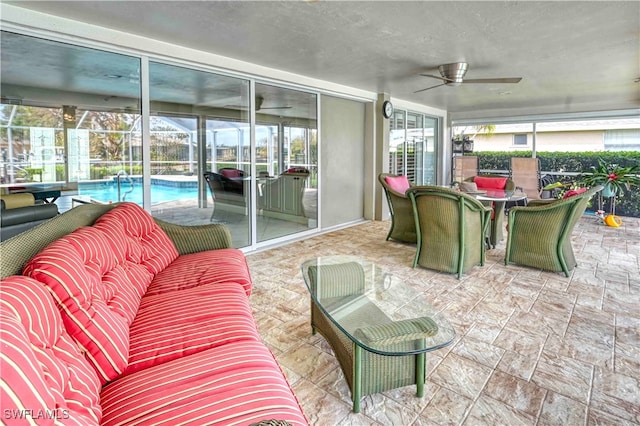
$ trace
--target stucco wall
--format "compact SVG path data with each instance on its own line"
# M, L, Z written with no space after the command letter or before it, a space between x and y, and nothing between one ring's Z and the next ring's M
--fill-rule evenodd
M321 207L321 221L322 229L362 219L364 214L365 176L364 152L365 142L365 103L331 96L323 95L321 103Z
M549 132L542 132L538 131L536 134L536 151L562 151L569 152L600 151L604 151L604 138L602 130L597 131ZM507 151L532 150L532 133L527 133L527 145L513 145L514 133L505 134L495 134L491 136L477 135L474 138L474 151ZM517 134L524 134L524 132Z

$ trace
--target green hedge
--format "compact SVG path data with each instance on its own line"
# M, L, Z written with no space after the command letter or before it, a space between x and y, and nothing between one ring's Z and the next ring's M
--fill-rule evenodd
M539 159L541 172L556 172L579 173L589 172L591 166L597 166L599 158L608 163L616 164L622 167L627 167L640 164L640 151L608 151L606 152L537 152L535 156ZM479 151L468 155L478 156L480 170L510 170L510 157L531 157L532 151L509 152ZM618 216L640 217L640 188L634 187L616 198L615 211ZM566 183L578 183L576 176L558 176L557 180ZM604 205L604 211L609 212L611 208L610 204L611 200L606 199Z

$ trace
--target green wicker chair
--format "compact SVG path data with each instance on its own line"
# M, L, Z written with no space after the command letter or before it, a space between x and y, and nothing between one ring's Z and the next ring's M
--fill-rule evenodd
M485 259L485 234L490 221L491 208L484 205L469 195L447 188L435 186L416 186L407 191L408 196L412 203L417 234L417 248L413 266L419 265L430 269L457 274L458 278L475 265L484 265Z
M593 195L602 190L603 186L596 186L579 195L553 202L539 203L531 202L527 207L512 207L509 211L508 221L509 225L505 259L505 265L513 263L555 272L564 272L566 276L570 277L570 272L577 264L571 245L571 235L576 224L585 211L589 201Z
M386 240L392 239L413 244L417 243L417 237L412 205L410 200L406 195L393 190L389 186L385 180L385 177L396 177L397 175L382 173L377 177L385 192L388 203L391 216L391 226L387 236Z

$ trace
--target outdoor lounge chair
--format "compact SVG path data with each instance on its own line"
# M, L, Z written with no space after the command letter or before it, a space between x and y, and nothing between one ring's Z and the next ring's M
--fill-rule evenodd
M218 209L216 208L218 203L235 206L246 207L247 202L246 201L245 189L246 182L244 177L230 178L218 173L212 172L205 172L204 177L208 184L213 202L213 207L210 219L210 221L214 221L214 215Z
M540 182L540 167L538 158L522 157L512 157L510 160L510 178L512 179L516 186L522 188L523 192L527 194L527 200L525 200L525 206L529 200L534 200L541 199Z
M452 189L435 186L416 186L408 190L407 194L412 203L417 234L417 248L413 266L419 265L430 269L457 274L460 279L463 273L477 265L484 265L486 248L485 235L490 220L491 208L486 206L471 196Z
M309 170L302 168L291 168L275 178L263 178L259 184L258 189L258 208L261 214L280 216L282 218L297 216L302 218L306 217L303 203L307 180L309 179L310 174Z
M391 238L395 240L413 244L417 242L417 237L413 212L413 208L411 202L404 192L400 192L403 188L408 189L410 185L404 176L400 176L386 173L380 173L378 179L384 190L388 202L391 219L391 226L386 238L387 241ZM396 186L399 182L403 182L400 186Z
M588 203L593 195L602 190L603 186L596 186L580 194L567 198L551 202L539 203L532 202L528 206L518 207L512 207L509 211L508 221L509 225L505 259L505 264L513 263L555 272L564 272L566 276L570 277L570 272L577 264L571 245L571 235L576 224L585 211Z
M478 156L463 156L459 155L454 157L454 175L453 182L462 182L466 180L479 174L478 160Z

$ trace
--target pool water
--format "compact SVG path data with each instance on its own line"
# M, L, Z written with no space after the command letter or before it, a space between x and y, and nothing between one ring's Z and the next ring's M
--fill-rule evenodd
M198 191L196 186L190 187L176 187L151 183L151 202L153 204L182 199L197 199L198 195ZM118 192L116 182L106 182L102 183L80 183L78 189L78 194L106 203L118 201ZM142 205L143 195L142 187L141 183L133 181L133 189L130 183L124 181L121 185L120 194L121 201L129 201Z

